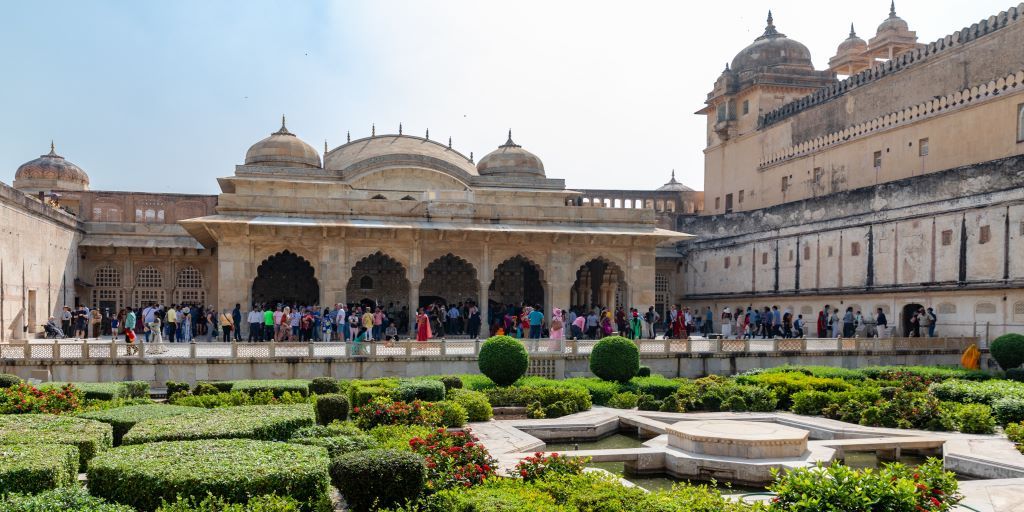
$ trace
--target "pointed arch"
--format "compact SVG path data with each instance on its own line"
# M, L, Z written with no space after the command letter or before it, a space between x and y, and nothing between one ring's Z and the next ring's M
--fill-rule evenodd
M479 286L477 269L465 259L452 253L448 253L433 260L424 268L424 277L419 289L420 299L418 306L439 301L448 304L471 301L475 303L478 298Z
M404 305L408 302L410 286L405 267L400 261L381 251L377 251L362 258L351 268L351 276L346 287L346 295L350 301L357 299L385 306L389 304Z
M574 306L594 307L598 306L612 308L618 306L628 307L633 306L640 306L627 304L628 296L624 270L618 263L604 256L598 256L585 261L576 268L576 279L571 289L570 298Z
M489 286L490 311L494 312L502 310L509 305L518 306L522 304L537 305L544 307L545 285L544 271L542 266L530 258L520 254L506 259L495 267L492 280Z
M253 301L257 303L274 304L316 305L319 301L320 287L315 275L315 268L308 260L288 250L284 250L265 259L257 269L257 275L253 282L252 289Z

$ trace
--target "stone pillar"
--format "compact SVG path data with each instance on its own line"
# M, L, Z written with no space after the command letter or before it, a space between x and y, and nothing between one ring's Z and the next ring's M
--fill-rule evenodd
M251 303L251 287L254 276L247 270L252 267L250 260L250 253L244 242L240 240L222 240L218 246L217 257L218 270L217 275L217 297L211 298L210 303L214 305L218 312L227 307L232 307L234 303Z
M627 278L630 305L643 310L654 304L655 260L653 247L648 254L630 253L629 258L629 268L625 270Z
M419 301L419 297L420 281L414 281L410 280L409 293L409 327L411 336L415 336L417 327L416 322L416 317Z
M489 289L489 283L485 283L481 282L479 285L479 300L478 305L480 313L481 323L480 336L485 337L486 338L489 334L490 325L489 322L489 299L488 295Z

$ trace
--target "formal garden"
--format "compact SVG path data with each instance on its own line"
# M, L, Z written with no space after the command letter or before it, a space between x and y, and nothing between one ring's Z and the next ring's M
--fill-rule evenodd
M151 400L147 382L29 384L14 376L0 374L0 512L76 510L91 512L281 511L376 510L433 511L820 511L949 511L961 498L956 477L933 458L914 468L893 462L876 469L853 469L838 463L779 472L767 489L774 497L757 503L728 497L716 486L694 481L655 491L624 485L612 474L583 470L587 460L550 453L524 457L511 467L501 467L473 431L507 408L518 408L529 418L557 418L599 407L680 413L704 411L789 412L867 426L976 434L1003 433L1020 447L1024 440L1024 338L1012 335L993 342L991 354L1006 371L997 372L933 367L873 367L854 369L788 366L692 380L665 378L640 365L635 343L623 338L607 337L594 348L589 364L594 377L555 380L526 376L529 356L519 341L506 337L490 338L479 351L480 374L345 381L325 377L308 380L249 380L188 383L166 382L167 400Z

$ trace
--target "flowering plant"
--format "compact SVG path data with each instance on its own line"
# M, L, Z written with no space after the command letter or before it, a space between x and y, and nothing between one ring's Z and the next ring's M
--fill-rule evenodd
M424 457L427 469L427 482L426 489L430 492L453 487L470 487L481 483L495 474L496 461L483 446L479 444L479 439L468 429L461 432L450 431L444 428L440 428L423 438L417 437L410 440L409 444L412 451Z
M20 383L8 388L0 388L0 414L17 414L28 413L61 414L77 412L81 406L85 394L80 390L69 384L60 389L40 389L25 383Z
M572 457L562 456L556 453L546 456L541 452L537 452L532 456L522 459L515 467L516 473L525 481L529 482L543 477L548 474L560 474L577 475L582 473L586 464L590 461L590 457Z
M367 430L380 425L416 425L433 426L440 424L442 412L435 404L418 400L408 403L400 401L396 402L386 397L377 397L365 405L353 408L356 423L359 428Z

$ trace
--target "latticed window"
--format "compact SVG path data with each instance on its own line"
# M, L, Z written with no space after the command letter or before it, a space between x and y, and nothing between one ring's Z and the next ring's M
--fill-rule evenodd
M1014 304L1013 313L1015 315L1024 315L1024 302L1017 302Z
M151 304L161 304L165 303L165 295L163 290L159 289L136 289L135 294L134 306L137 307L147 306Z
M655 276L655 292L668 292L669 281L667 276L665 274L657 273Z
M203 287L203 280L201 272L191 265L180 270L177 275L176 284L176 288L183 288L194 289Z
M996 314L996 308L995 304L986 302L982 302L977 304L975 310L976 314Z
M104 265L97 268L95 275L95 286L100 287L121 287L121 274L113 265Z
M138 271L136 283L137 287L144 288L162 288L162 275L159 270L158 270L152 266L145 266Z

